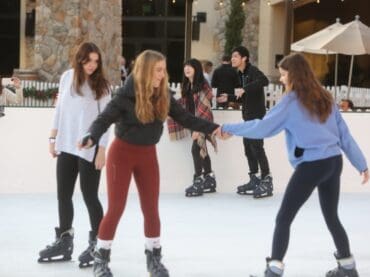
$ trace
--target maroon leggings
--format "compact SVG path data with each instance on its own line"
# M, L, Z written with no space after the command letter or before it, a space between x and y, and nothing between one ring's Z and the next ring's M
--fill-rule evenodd
M160 237L160 221L158 209L159 187L159 170L155 145L151 145L147 146L130 144L116 137L110 147L107 160L107 175L108 209L100 224L98 238L104 240L113 240L117 226L125 208L130 183L132 174L134 176L138 191L142 210L144 217L144 231L146 237Z

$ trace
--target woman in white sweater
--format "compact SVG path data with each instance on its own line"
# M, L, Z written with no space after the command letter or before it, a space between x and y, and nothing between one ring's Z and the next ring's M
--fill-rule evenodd
M103 110L110 99L109 85L103 73L101 53L98 47L92 43L83 43L79 48L74 58L73 69L68 70L63 73L60 80L58 98L53 124L49 140L49 151L52 157L57 157L57 167L56 171L59 220L59 226L55 228L56 234L56 241L45 249L40 252L39 262L46 262L58 260L70 260L73 250L73 230L72 226L73 216L73 208L72 197L77 177L79 175L81 191L88 210L91 228L89 235L89 246L79 257L81 267L89 266L93 259L91 255L96 243L98 228L103 215L103 210L98 197L98 190L101 170L105 164L105 151L108 140L107 133L102 136L96 148L79 150L77 147L77 143L97 116ZM62 258L56 259L57 255Z
M21 85L21 81L17 78L16 77L12 77L12 79L13 85L15 89L15 93L10 89L2 85L3 84L3 80L4 79L0 78L0 117L4 116L3 107L7 105L8 104L20 104L23 100L23 90Z

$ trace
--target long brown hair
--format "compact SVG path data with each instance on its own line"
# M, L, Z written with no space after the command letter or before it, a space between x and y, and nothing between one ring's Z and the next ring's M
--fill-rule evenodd
M78 50L75 55L73 60L74 76L73 84L75 91L76 89L77 94L82 95L81 88L85 81L87 81L90 87L95 94L95 99L97 100L101 98L105 94L109 93L109 84L105 77L102 64L102 58L101 53L98 47L94 43L90 42L85 42L80 45ZM98 66L91 76L86 80L85 74L83 69L83 65L89 61L89 57L90 53L96 53L98 56Z
M136 115L140 122L145 123L153 122L156 118L162 121L166 119L169 109L169 97L168 78L167 71L158 88L153 88L152 80L154 72L154 68L157 63L161 61L165 61L166 59L164 55L154 50L146 50L137 56L132 73L133 75L134 84L136 99L135 107Z
M332 106L334 101L333 98L329 92L323 88L319 81L315 76L313 71L308 62L302 54L294 53L285 57L280 61L279 66L282 69L288 71L288 82L292 85L291 89L295 92L300 102L309 112L313 116L317 116L320 122L325 122L332 110Z

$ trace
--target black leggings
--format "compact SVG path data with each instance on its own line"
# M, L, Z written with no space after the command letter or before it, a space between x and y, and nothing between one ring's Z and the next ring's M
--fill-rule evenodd
M264 146L264 141L261 139L253 139L243 138L243 142L245 154L247 158L249 167L249 172L250 174L254 174L258 173L258 169L260 166L261 173L261 177L263 178L270 173L270 171L268 162L267 157L265 153Z
M321 209L328 228L333 238L339 257L350 257L350 249L347 235L338 217L337 211L339 198L340 186L340 177L342 169L342 155L311 162L304 162L297 167L289 182L279 211L276 220L276 224L273 238L272 253L271 258L282 261L286 253L289 241L290 227L298 211L310 196L314 189L317 187Z
M194 140L192 146L192 152L193 160L194 164L195 176L200 176L202 173L206 175L212 171L211 166L211 161L209 155L208 155L203 158L201 157L200 152L200 147L197 142L197 140Z
M90 219L91 229L95 234L97 234L100 222L102 218L103 214L102 206L98 198L98 190L101 171L95 169L94 162L89 162L77 156L63 152L57 157L57 193L58 199L59 221L61 232L71 229L74 213L73 209L72 196L74 191L76 179L79 173L80 181L80 185L83 197L87 207Z

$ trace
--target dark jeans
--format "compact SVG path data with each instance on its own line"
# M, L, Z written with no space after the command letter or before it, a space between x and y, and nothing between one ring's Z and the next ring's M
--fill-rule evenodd
M103 214L102 206L98 198L98 191L101 171L95 169L94 162L89 162L77 156L62 152L57 159L57 188L60 230L63 232L71 228L74 214L72 198L75 186L75 184L78 174L80 178L80 186L84 200L86 204L90 218L91 230L96 234L97 234L100 222L102 218Z
M194 164L195 176L200 176L203 172L203 174L207 174L211 172L212 171L211 166L211 161L209 155L208 155L203 159L200 154L200 148L196 140L194 140L192 146L192 152L193 160Z
M314 189L317 187L321 209L328 228L333 238L339 257L350 257L350 249L347 235L338 217L337 211L339 198L340 186L340 177L342 169L342 155L311 162L304 162L298 165L289 182L283 198L281 206L276 219L276 224L273 238L272 253L271 258L282 261L286 253L289 241L290 231L290 227L298 211L310 196Z
M264 141L261 139L252 139L244 138L243 141L244 146L245 154L247 158L249 167L249 173L251 174L255 174L258 172L258 168L260 167L261 173L262 178L263 178L270 173L270 171L268 161L265 153L264 146Z

